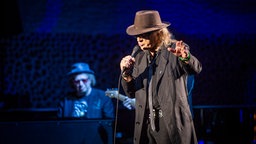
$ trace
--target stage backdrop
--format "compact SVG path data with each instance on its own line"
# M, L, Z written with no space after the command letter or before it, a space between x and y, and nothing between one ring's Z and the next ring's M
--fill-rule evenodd
M55 107L61 97L66 95L68 89L66 73L70 70L71 63L80 62L87 62L96 73L97 83L96 87L106 90L108 88L116 88L118 85L118 80L120 72L119 67L119 62L123 56L130 54L135 43L135 39L126 35L125 28L134 23L132 22L136 11L143 9L155 9L159 11L163 21L169 21L171 24L170 29L175 35L178 40L182 40L190 45L192 54L196 56L202 62L203 68L202 72L195 78L195 88L193 92L193 103L196 105L228 105L255 104L255 62L254 53L256 33L255 26L255 19L256 11L253 6L253 0L235 0L231 2L227 0L217 1L189 1L185 0L177 1L155 0L144 0L140 1L132 0L116 1L107 1L103 0L95 1L73 0L74 1L62 0L43 0L39 1L27 0L4 0L2 4L4 12L0 14L4 21L4 27L1 27L2 32L0 41L1 45L0 59L1 67L0 86L1 96L0 94L1 107L15 108L24 107Z

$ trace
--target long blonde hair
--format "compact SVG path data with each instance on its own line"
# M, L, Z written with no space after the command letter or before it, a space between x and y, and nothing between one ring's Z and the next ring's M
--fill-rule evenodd
M173 37L172 33L166 28L161 29L156 31L153 31L150 35L149 39L155 44L154 46L156 49L163 45L166 47L170 45L172 43L176 42L176 41Z

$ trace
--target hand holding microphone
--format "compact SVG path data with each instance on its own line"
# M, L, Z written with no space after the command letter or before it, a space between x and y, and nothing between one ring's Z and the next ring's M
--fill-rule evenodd
M121 70L123 73L133 68L133 66L135 62L134 56L133 58L131 55L128 55L123 58L122 59L120 65Z
M123 58L122 59L120 63L120 67L122 74L123 77L127 77L131 75L133 67L135 62L135 58L134 58L141 50L139 46L137 44L133 49L132 54L130 55L128 55Z

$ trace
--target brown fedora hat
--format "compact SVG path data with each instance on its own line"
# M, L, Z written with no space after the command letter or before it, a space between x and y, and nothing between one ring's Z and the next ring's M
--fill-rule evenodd
M134 20L134 24L130 26L126 29L127 34L133 36L149 32L161 29L169 26L171 24L167 22L162 22L158 11L152 10L143 10L141 11L136 12L135 18Z

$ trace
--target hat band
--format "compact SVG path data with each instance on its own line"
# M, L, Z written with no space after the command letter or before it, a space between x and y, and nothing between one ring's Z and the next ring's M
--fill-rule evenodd
M152 28L157 28L165 25L161 24L156 24L156 25L142 26L135 26L135 29L139 29Z

